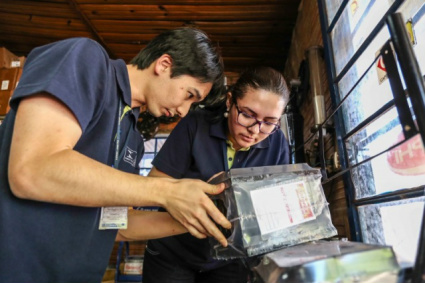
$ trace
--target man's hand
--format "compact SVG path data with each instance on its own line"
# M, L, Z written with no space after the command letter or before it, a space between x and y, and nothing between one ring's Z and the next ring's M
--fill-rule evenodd
M211 236L217 239L223 246L227 246L227 241L225 237L221 232L213 221L227 229L231 229L231 224L226 218L218 209L207 195L208 194L214 195L222 192L225 188L225 184L211 185L198 180L186 179L179 180L176 180L176 185L172 192L172 196L166 198L165 209L178 221L194 236L198 238L204 238L207 236Z
M194 236L198 238L204 238L211 236L217 239L223 246L227 246L227 242L226 238L217 227L214 221L219 225L227 229L231 229L231 224L221 212L217 208L207 194L214 195L221 193L225 188L225 184L212 185L202 181L193 179L174 179L156 168L154 166L149 173L149 177L168 177L162 181L170 182L166 187L167 189L162 191L160 204L179 222Z
M128 229L119 229L116 237L116 241L135 241L155 239L184 233L188 233L186 229L168 213L164 212L150 211L142 211L131 209L128 212Z

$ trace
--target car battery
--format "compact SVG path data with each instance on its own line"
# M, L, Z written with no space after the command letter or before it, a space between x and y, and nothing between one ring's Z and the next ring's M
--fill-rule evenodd
M222 230L227 238L228 246L223 248L214 238L210 237L211 255L216 259L227 259L249 257L266 253L284 247L295 245L300 243L328 238L335 236L337 232L331 221L328 205L321 184L321 174L319 169L312 168L306 164L282 165L231 169L214 178L211 183L225 182L228 188L218 195L212 197L217 206L232 224L232 228L228 230Z

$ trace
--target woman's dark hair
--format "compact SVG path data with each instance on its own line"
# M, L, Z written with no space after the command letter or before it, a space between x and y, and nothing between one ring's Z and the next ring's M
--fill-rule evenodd
M282 74L270 67L255 67L244 70L241 74L236 83L228 88L232 95L232 105L238 99L242 99L249 88L256 90L260 89L268 91L280 96L287 103L289 100L290 91ZM206 109L208 109L215 112L214 117L212 121L215 122L222 119L223 115L227 108L226 105L226 96L224 95L214 104L210 105L206 105Z
M211 41L203 31L193 28L185 27L175 29L166 31L160 34L150 41L145 48L140 51L138 55L131 60L129 64L137 65L138 69L143 69L147 68L157 59L164 54L170 55L172 59L171 77L175 77L183 75L189 75L198 79L202 82L215 82L223 76L223 64L222 59L217 49L213 46Z

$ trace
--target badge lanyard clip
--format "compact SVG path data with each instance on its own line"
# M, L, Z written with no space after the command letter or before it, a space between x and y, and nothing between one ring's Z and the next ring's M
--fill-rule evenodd
M128 219L128 207L102 207L101 212L99 224L99 230L114 229L127 229ZM121 120L123 119L125 112L121 116L122 107L122 103L121 98L119 102L118 117L117 128L115 148L114 161L113 168L118 169L119 161L119 150L121 134Z

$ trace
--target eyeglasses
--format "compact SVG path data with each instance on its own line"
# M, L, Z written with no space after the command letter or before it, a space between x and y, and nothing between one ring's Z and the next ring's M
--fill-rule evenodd
M259 124L259 131L264 134L271 134L280 129L280 125L265 121L260 121L255 118L255 117L250 115L245 112L241 111L238 107L237 103L235 101L235 106L238 113L237 117L237 121L239 125L249 128L257 124Z

